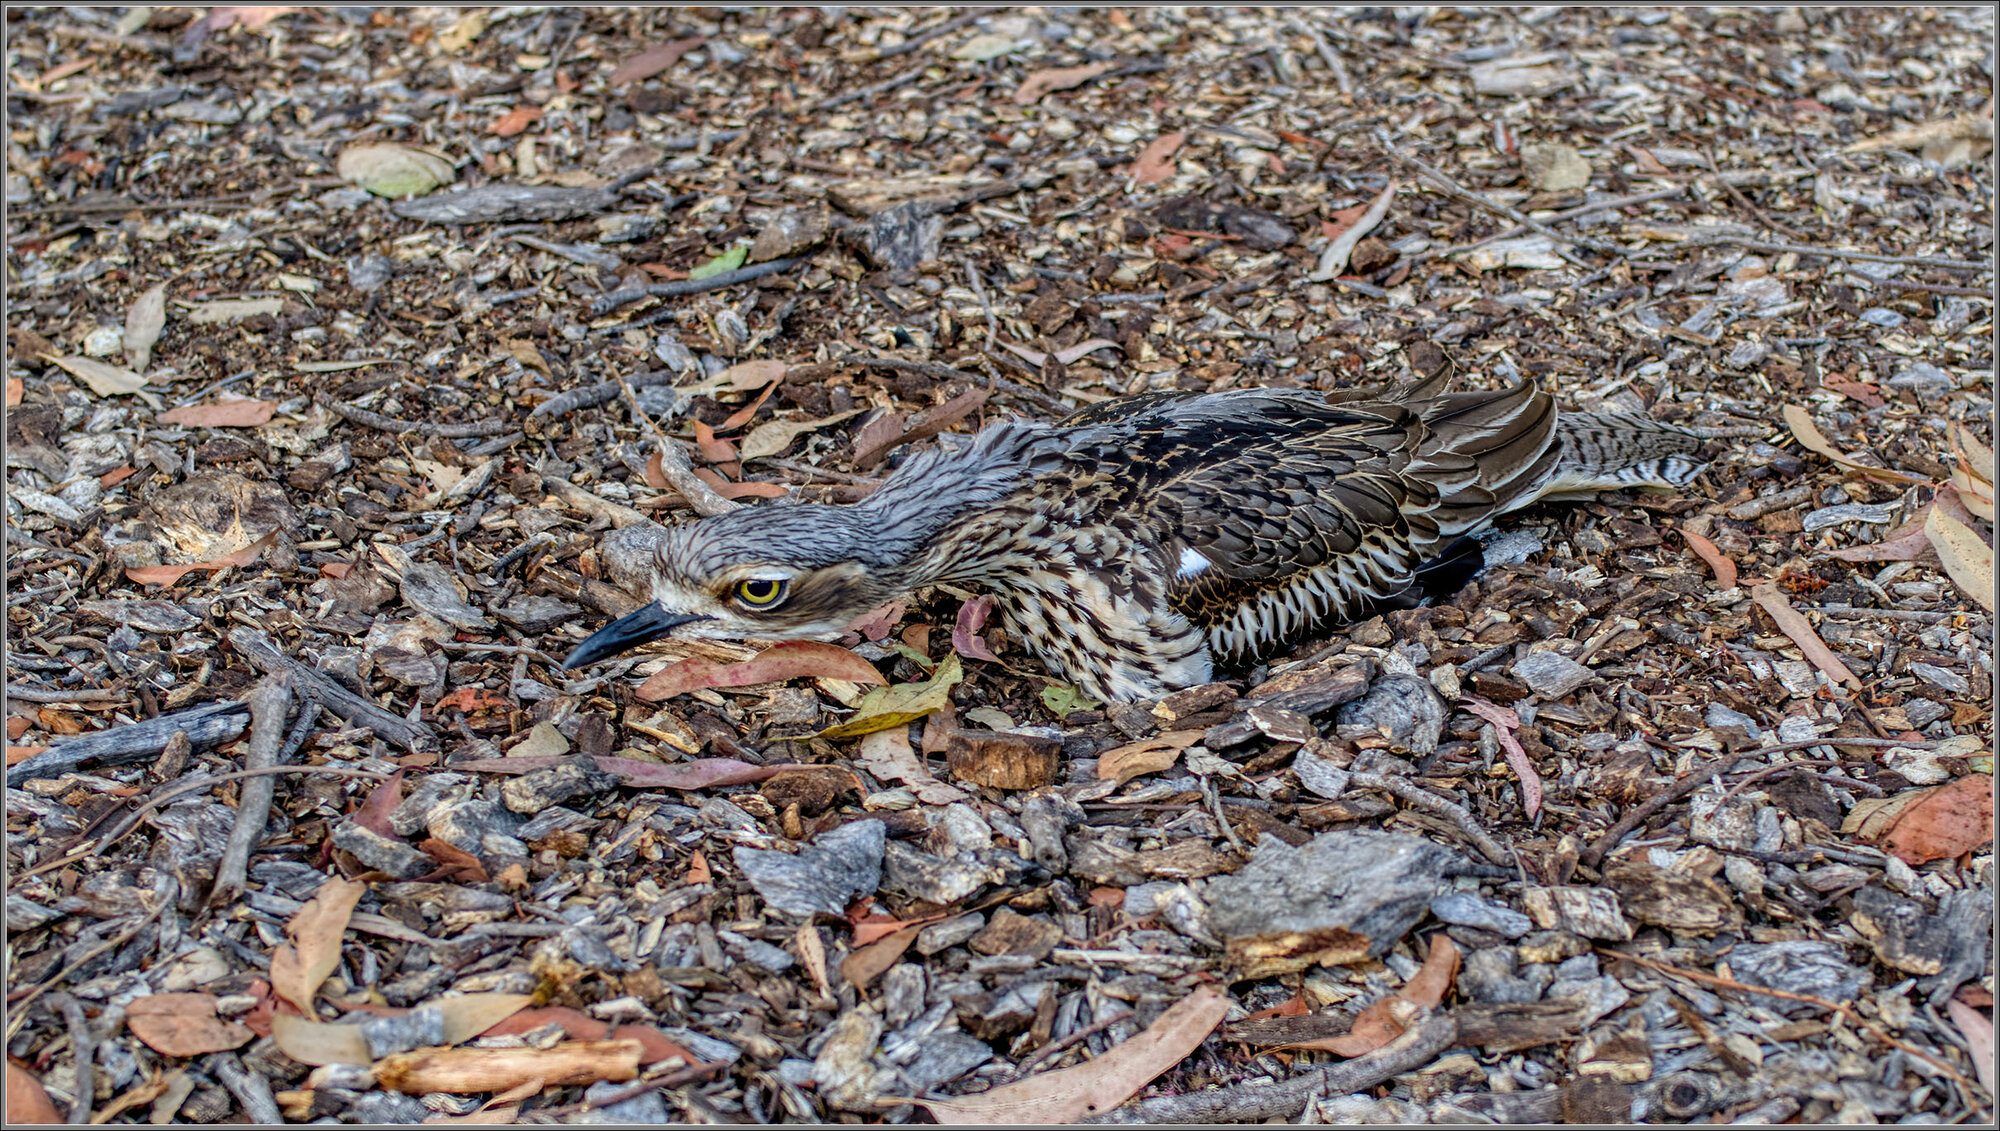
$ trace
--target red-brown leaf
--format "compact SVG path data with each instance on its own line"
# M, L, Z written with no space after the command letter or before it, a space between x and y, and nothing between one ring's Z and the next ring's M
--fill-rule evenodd
M698 657L683 660L653 675L636 692L640 698L656 702L702 688L739 687L776 682L801 677L820 677L878 685L886 682L872 664L849 650L830 644L808 641L791 641L773 645L749 660L729 665Z
M1166 180L1173 176L1176 169L1173 155L1187 139L1186 131L1175 131L1164 135L1149 144L1134 162L1131 172L1134 182L1139 185L1148 185Z
M253 563L263 550L275 542L278 531L272 531L249 545L222 558L211 561L177 565L129 567L125 571L128 579L137 583L170 586L178 582L186 573L196 570L213 571L233 567L247 566Z
M1049 92L1071 89L1118 67L1116 62L1107 60L1076 67L1044 69L1031 73L1014 92L1013 99L1017 105L1032 105Z
M126 1022L133 1035L164 1056L187 1057L238 1048L250 1041L254 1035L246 1025L220 1018L216 1013L217 996L208 993L187 992L154 994L135 999L126 1007Z
M609 78L609 85L614 87L652 77L664 71L686 53L703 42L703 37L696 36L672 41L652 47L620 64Z
M991 652L984 639L979 635L995 603L995 597L986 593L963 603L958 613L952 636L953 647L962 657L997 662L999 658Z
M251 427L269 423L275 413L276 403L262 400L229 400L178 407L161 414L157 419L163 423L194 427Z
M1970 774L1937 788L1905 811L1883 838L1884 848L1913 867L1935 860L1956 857L1993 840L1992 776L1984 774Z
M495 121L490 132L499 137L506 138L518 135L543 116L543 108L532 104L525 104L515 108Z

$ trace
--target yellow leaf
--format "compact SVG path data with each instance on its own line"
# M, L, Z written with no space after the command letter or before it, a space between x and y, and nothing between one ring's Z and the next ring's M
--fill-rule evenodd
M962 668L955 652L945 657L930 680L921 683L903 684L872 690L863 698L855 714L845 721L821 731L819 737L832 739L855 737L913 722L949 705L951 688L963 679Z
M1873 467L1859 462L1839 450L1817 428L1806 409L1801 406L1788 404L1782 407L1783 419L1801 445L1854 473L1890 482L1929 483L1926 478L1890 469Z
M1932 507L1924 528L1947 572L1958 586L1990 612L1995 608L1994 550L1969 527L1946 513L1942 508Z
M458 20L448 29L436 37L435 43L438 50L446 54L457 54L463 52L475 42L483 31L487 21L487 13L482 10L474 10Z
M44 354L45 358L83 381L99 396L136 393L146 384L144 377L130 369L82 356L56 356Z
M1995 455L1993 449L1982 444L1962 425L1954 424L1954 443L1962 459L1966 462L1971 473L1990 485L1995 481Z

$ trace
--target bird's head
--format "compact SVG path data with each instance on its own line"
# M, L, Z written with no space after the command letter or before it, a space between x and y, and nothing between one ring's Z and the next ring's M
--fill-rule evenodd
M566 670L597 662L661 637L724 639L832 639L862 615L904 592L883 541L871 538L856 508L803 504L742 509L667 530L655 553L652 602L586 638L563 663Z

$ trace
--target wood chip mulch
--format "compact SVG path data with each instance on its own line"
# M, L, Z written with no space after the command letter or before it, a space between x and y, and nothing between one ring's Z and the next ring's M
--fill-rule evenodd
M1992 1108L1992 10L1984 8L67 8L7 8L7 1101L9 1122L1076 1121L1990 1123ZM759 645L679 643L571 673L558 660L635 597L656 524L776 498L852 502L934 436L1154 390L1381 385L1449 365L1468 387L1536 379L1571 409L1634 411L1717 431L1691 488L1526 511L1487 544L1488 570L1449 601L1340 629L1264 666L1148 704L1095 704L1050 681L965 592L930 591L857 627L844 657L789 652L782 683L689 674L757 657ZM909 710L864 698L871 671Z

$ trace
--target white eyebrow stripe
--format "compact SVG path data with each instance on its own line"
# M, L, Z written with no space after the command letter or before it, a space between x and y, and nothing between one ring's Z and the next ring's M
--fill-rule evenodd
M1196 576L1210 568L1213 564L1210 559L1191 548L1184 548L1180 554L1177 579L1186 579Z

